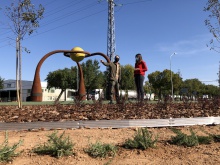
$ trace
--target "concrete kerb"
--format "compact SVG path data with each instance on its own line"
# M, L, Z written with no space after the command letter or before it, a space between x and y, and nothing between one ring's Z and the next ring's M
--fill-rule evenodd
M179 126L183 126L204 125L219 125L220 123L220 117L199 117L195 118L180 118L158 119L141 119L119 120L88 120L72 121L68 121L46 122L35 122L13 123L0 123L0 131L13 130L31 130L29 131L38 130L44 130L65 129L73 129L86 128L90 129L95 128L116 128L114 129L121 128L142 127L162 127Z

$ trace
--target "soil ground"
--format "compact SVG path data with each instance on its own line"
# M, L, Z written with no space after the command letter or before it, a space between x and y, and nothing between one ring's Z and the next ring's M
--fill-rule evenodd
M84 129L62 130L58 130L58 134L65 132L65 136L69 136L74 144L74 149L75 155L67 157L57 158L45 155L46 156L40 156L32 152L33 147L48 141L47 135L51 134L55 130L39 130L35 132L27 131L8 131L8 137L10 145L17 143L19 140L24 139L23 144L16 151L24 150L19 156L14 158L13 161L5 164L18 165L102 165L106 164L119 165L183 165L220 165L220 143L213 143L206 145L200 145L193 147L187 147L172 145L167 142L171 137L176 135L168 128L148 128L154 135L158 135L158 142L156 148L150 148L146 150L131 150L120 147L116 156L115 157L99 158L93 158L84 152L84 149L88 147L89 144L97 142L112 144L119 146L127 139L133 137L138 128L125 128L121 129ZM202 126L180 127L177 128L188 134L191 128L199 135L206 135L203 130L213 134L219 135L220 129L220 125L214 126ZM0 132L0 145L4 140L5 132Z

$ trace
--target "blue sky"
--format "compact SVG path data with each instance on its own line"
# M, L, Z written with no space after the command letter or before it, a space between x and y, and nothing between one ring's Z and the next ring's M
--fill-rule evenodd
M210 51L207 45L212 37L204 22L209 13L203 11L206 4L206 0L115 0L115 24L116 46L116 52L120 57L120 63L123 65L129 64L134 65L134 57L136 53L141 53L148 66L148 71L145 79L147 82L147 75L156 71L162 71L165 69L170 69L170 57L174 52L178 53L171 58L172 70L175 73L180 72L183 80L197 78L205 84L209 84L218 85L219 60L220 54L214 51ZM107 54L107 31L108 5L106 0L101 1L100 3L96 0L31 0L37 7L40 2L45 8L44 18L40 22L40 26L35 33L30 36L27 35L22 42L22 46L27 47L32 53L22 52L22 80L33 80L36 67L40 59L46 54L52 51L61 49L64 50L70 50L74 47L78 46L91 53L100 52ZM0 76L6 80L16 78L15 71L15 62L16 58L15 43L15 37L8 26L9 21L4 14L4 6L9 5L14 0L0 0L0 6L3 8L0 11L0 58L1 63L0 68ZM41 77L41 81L44 81L48 73L60 69L69 68L77 64L59 53L48 58L43 64L40 73ZM97 56L92 58L100 61L102 58ZM100 63L101 70L106 69Z

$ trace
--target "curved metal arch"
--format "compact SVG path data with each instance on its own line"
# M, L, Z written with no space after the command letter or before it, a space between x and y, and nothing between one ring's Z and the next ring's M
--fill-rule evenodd
M86 54L85 57L85 58L97 55L99 55L105 58L107 62L111 62L108 56L100 52L98 52L90 54L89 52L84 51L80 51L62 50L55 50L48 53L44 56L42 58L39 62L36 68L35 73L34 80L32 85L31 96L31 101L36 101L41 102L42 100L42 90L40 76L40 70L43 63L48 57L54 54L59 53L64 53L65 56L70 57L70 53L82 53ZM82 69L78 62L76 62L80 72L79 71L80 77L79 90L78 92L81 97L82 100L86 99L85 98L85 88L83 74Z
M79 53L85 53L86 54L85 57L85 58L97 55L99 55L106 59L107 62L111 62L108 56L103 53L99 52L93 53L91 54L87 52L88 53L86 53L83 51L78 51L76 52L75 50L74 52ZM73 52L72 50L71 52L64 53L64 54L66 57L70 57L70 53L74 53Z
M49 56L59 53L81 53L90 54L90 53L83 51L84 52L80 51L76 51L64 50L55 50L53 51L52 51L43 56L40 61L39 61L35 71L34 81L33 81L31 93L31 101L36 101L41 102L42 100L42 90L40 76L40 70L43 63ZM82 84L81 87L82 88L83 88Z
M108 56L100 52L95 52L97 53L87 54L85 57L85 58L97 55L99 55L105 58L107 62L111 62Z

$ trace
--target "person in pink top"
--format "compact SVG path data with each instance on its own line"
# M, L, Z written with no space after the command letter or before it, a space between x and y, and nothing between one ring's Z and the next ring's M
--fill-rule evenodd
M135 60L136 58L134 73L135 82L137 94L137 100L139 101L143 101L144 97L144 90L143 85L145 77L145 73L148 69L145 61L143 61L142 56L139 52L137 55L136 53Z

